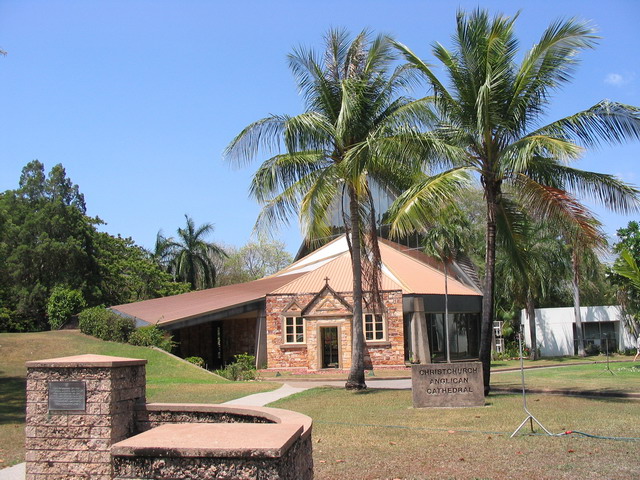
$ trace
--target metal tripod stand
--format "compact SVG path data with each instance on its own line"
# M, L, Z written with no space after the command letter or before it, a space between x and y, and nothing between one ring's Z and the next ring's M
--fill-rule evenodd
M531 432L534 433L534 429L533 422L537 423L542 430L552 437L554 435L546 429L535 417L527 408L526 391L525 385L524 366L523 359L522 336L522 332L518 333L519 343L519 347L520 361L522 384L523 406L525 412L527 416L509 438L513 438L524 425L529 421L530 423Z
M610 369L609 362L609 347L608 349L609 344L609 340L610 334L607 332L603 334L603 336L605 341L606 355L606 366L602 373L606 372L608 371L611 375L615 375L615 373Z

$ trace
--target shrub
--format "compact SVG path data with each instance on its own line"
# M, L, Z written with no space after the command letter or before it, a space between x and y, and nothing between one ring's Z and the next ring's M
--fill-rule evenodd
M599 346L595 344L590 344L585 347L585 354L588 356L592 356L599 355L601 352L600 346Z
M80 291L58 286L53 289L47 303L47 312L48 320L52 330L56 330L60 328L75 314L85 307L86 303Z
M129 338L129 343L133 345L142 346L154 346L169 352L171 352L174 346L174 342L172 340L172 336L158 328L157 326L153 325L141 327L132 332Z
M257 376L257 371L255 365L255 357L245 353L243 354L239 354L234 356L235 361L224 368L216 371L217 374L227 379L235 381L246 380L254 380Z
M82 311L79 316L79 326L81 331L86 334L91 335L106 341L114 341L124 343L128 341L130 336L135 329L135 324L133 320L128 318L123 317L103 307L93 307Z
M204 368L205 364L204 360L202 357L194 356L189 356L191 357L186 357L185 360L199 367Z

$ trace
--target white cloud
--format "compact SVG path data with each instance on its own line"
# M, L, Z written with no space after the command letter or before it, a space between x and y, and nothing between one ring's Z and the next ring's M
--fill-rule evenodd
M632 171L622 171L624 172L619 172L615 173L615 176L620 179L628 183L636 183L638 178L636 172Z
M625 74L625 75L617 73L610 73L605 77L604 82L617 87L625 85L631 82L634 77L634 75Z

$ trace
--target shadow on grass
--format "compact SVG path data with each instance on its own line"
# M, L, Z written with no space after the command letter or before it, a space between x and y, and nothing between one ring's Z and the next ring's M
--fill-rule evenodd
M367 388L365 389L352 391L356 395L370 395L382 393L386 389L372 388Z
M4 424L24 422L25 418L26 395L25 391L26 387L26 380L22 377L0 377L0 424Z

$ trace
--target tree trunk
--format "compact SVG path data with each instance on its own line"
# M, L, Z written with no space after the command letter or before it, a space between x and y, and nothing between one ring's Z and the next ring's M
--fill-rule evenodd
M537 349L537 338L535 318L535 306L534 302L533 297L530 292L527 294L526 307L526 311L529 322L530 341L531 345L530 354L530 360L538 360Z
M573 293L574 303L575 325L576 337L578 345L578 355L584 357L586 356L583 337L581 315L579 284L579 263L577 250L574 246L572 254L573 280Z
M445 281L445 308L444 323L445 329L446 351L446 357L447 363L451 363L450 350L449 326L448 319L448 274L447 263L445 260L443 263L444 267Z
M351 254L353 281L353 306L352 329L352 359L351 366L345 388L349 390L358 390L366 388L364 369L364 349L365 343L364 338L362 312L362 279L360 219L357 198L355 192L349 188L351 234L351 239L352 249Z
M483 369L484 391L485 396L489 394L490 386L491 350L493 331L493 326L494 306L493 302L495 285L495 264L496 242L496 222L498 186L485 180L485 191L487 206L487 228L486 232L485 275L483 292L481 330L479 356Z

